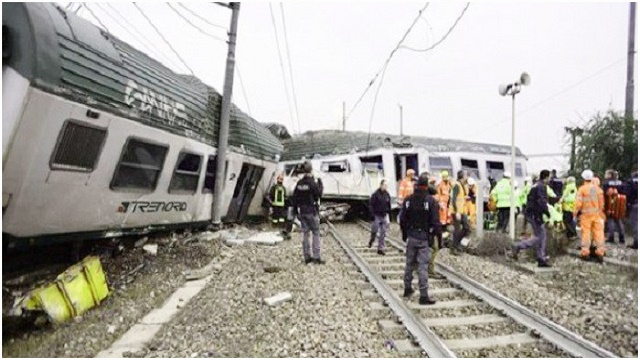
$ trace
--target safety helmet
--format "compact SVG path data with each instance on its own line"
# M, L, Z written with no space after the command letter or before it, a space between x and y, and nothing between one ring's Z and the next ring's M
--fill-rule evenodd
M571 176L570 175L567 179L567 183L575 183L576 181L575 177Z
M406 173L408 175L406 176L411 176L415 175L415 170L413 169L408 169Z
M586 181L590 181L592 180L594 176L593 171L589 170L584 170L581 175L584 180Z
M514 180L514 187L517 188L519 187L519 182L516 180Z
M277 177L277 181L280 182L281 182L285 179L284 178L283 174L279 174Z
M448 179L449 175L449 172L446 170L442 170L440 174L442 179L444 180Z
M470 177L468 179L468 184L472 186L475 185L475 181L474 178Z
M505 171L503 174L503 177L507 178L511 178L511 173L509 171Z

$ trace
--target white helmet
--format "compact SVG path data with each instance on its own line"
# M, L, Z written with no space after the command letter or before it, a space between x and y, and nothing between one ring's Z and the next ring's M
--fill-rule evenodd
M505 171L503 174L503 177L507 178L511 178L511 173L509 171Z
M514 180L514 187L517 188L519 187L519 182L516 180Z
M590 170L586 170L581 173L582 178L586 181L589 181L593 179L594 175L592 171Z
M474 178L470 177L468 179L468 184L473 186L474 184L475 186L475 182Z

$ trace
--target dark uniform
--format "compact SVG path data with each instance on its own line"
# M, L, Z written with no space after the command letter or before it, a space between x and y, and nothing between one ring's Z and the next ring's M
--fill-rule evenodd
M637 172L633 172L631 179L627 183L626 187L625 187L627 199L627 205L629 209L628 213L630 217L631 226L633 231L633 235L634 243L629 247L637 249L638 247L638 229L637 225L638 219L638 176Z
M411 285L413 278L413 271L416 264L418 269L420 299L418 303L428 305L436 303L428 297L428 267L430 255L430 249L439 230L440 225L437 200L429 194L428 187L428 179L420 178L418 182L418 187L412 195L405 199L402 205L402 210L403 214L401 224L403 231L407 235L406 256L406 262L404 278L404 296L408 297L414 292Z
M311 174L311 167L309 163L307 168L305 168L305 175L296 185L292 199L292 203L301 223L303 238L302 244L305 263L314 262L320 264L325 263L320 259L319 218L319 203L323 190L322 183L320 179L316 181ZM309 236L311 232L313 235L313 258L309 246Z

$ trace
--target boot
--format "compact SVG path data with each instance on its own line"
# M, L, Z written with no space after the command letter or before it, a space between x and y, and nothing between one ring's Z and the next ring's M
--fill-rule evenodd
M386 253L384 250L378 250L377 253L378 254L383 256L387 254Z
M305 258L304 263L306 264L308 264L314 261L313 260L312 258Z
M320 265L324 265L326 262L320 258L318 258L313 260L314 263Z
M436 301L431 299L427 296L421 296L419 300L419 304L422 305L432 305L436 303Z
M403 297L407 298L411 297L411 296L415 291L411 288L407 289L405 289L404 292Z
M368 248L371 248L375 240L376 234L374 233L372 233L368 244Z
M604 256L596 256L595 258L597 263L602 264L604 261Z
M538 260L538 267L543 268L549 268L552 266L545 260Z

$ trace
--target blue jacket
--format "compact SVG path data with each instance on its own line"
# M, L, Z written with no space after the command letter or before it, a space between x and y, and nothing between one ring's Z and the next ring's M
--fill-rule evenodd
M625 187L627 199L627 202L628 206L637 205L638 195L638 180L637 176L633 177L627 181L627 183Z
M527 199L527 204L526 211L528 216L539 223L543 222L542 216L545 215L549 217L548 204L547 187L543 181L539 180L531 189Z
M389 193L386 191L383 192L381 189L379 189L371 195L369 202L369 209L371 214L377 216L386 216L391 209L391 201Z

